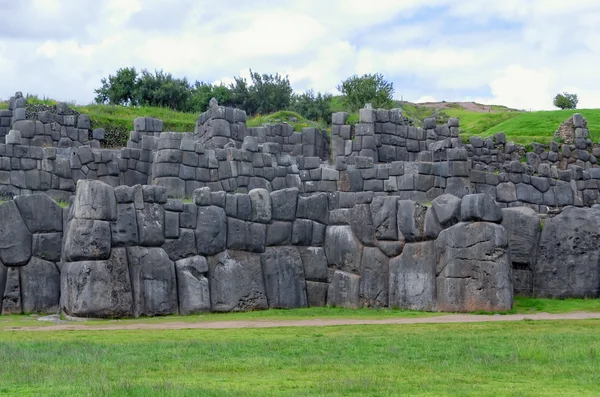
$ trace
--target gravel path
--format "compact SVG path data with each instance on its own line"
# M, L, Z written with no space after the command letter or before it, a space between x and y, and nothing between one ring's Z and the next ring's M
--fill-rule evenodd
M311 327L353 325L411 324L440 323L463 323L498 322L528 320L567 320L600 319L600 313L584 312L572 312L574 313L556 314L541 313L531 314L489 315L455 314L431 317L411 318L365 319L349 319L341 318L335 319L321 318L297 320L262 320L187 322L139 323L129 324L92 325L74 324L60 324L38 327L8 327L3 331L72 331L131 330L161 330L184 329L219 329L252 328L295 327Z

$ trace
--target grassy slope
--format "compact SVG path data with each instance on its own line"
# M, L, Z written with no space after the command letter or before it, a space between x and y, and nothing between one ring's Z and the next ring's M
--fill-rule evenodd
M308 127L315 127L323 129L327 128L327 124L310 121L306 119L297 113L290 111L278 111L278 112L263 116L259 115L249 118L246 123L248 127L257 127L266 124L273 124L286 122L293 126L294 131L302 131L303 128Z
M144 396L149 395L180 396L296 396L319 395L338 396L441 395L464 396L472 395L519 396L594 396L600 383L600 320L572 321L460 324L393 325L308 328L136 331L4 332L0 341L0 394L61 396L76 395Z

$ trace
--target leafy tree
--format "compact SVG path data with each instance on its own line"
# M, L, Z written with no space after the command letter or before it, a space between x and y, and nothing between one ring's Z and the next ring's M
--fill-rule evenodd
M161 70L157 71L153 74L144 69L138 80L137 89L137 96L139 104L160 107L166 107L175 110L183 111L188 110L189 103L191 96L191 87L186 78L181 79L175 78L169 73L165 73Z
M208 109L210 100L213 98L217 99L218 103L221 105L229 105L231 102L231 91L227 86L221 85L214 85L207 83L196 81L194 85L191 89L191 95L190 102L188 107L190 111L197 112L203 112Z
M130 68L122 68L117 71L115 75L109 75L108 79L104 78L101 79L102 87L93 91L96 93L95 101L96 103L103 104L107 103L117 105L137 105L137 99L136 95L137 87L137 81L138 75L134 66Z
M332 95L327 93L323 94L320 93L314 94L313 90L308 90L307 92L299 95L292 95L292 100L291 109L308 119L316 121L323 120L330 124L331 121L331 107L330 107Z
M253 84L249 87L250 99L251 104L255 106L254 111L250 113L268 114L279 110L283 110L289 107L293 90L292 89L289 81L288 76L283 77L278 74L272 75L262 74L250 71Z
M367 103L372 103L374 107L379 108L391 107L393 104L393 94L394 92L393 83L385 80L382 74L366 74L362 76L354 75L343 81L337 88L345 97L346 104L351 111L356 111L361 108Z
M565 92L556 95L553 102L554 106L564 110L565 109L576 109L578 102L578 94L572 94Z
M229 88L230 94L230 105L237 108L244 110L250 115L256 113L257 106L255 100L256 99L252 97L249 86L250 87L245 78L238 77L234 77L234 83L230 84Z

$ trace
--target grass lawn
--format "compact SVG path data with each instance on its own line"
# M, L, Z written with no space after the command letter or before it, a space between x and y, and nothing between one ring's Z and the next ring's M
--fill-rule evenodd
M574 321L525 321L508 323L338 326L340 327L207 330L24 332L2 332L0 340L0 395L30 395L59 396L77 395L136 396L158 395L163 396L314 396L479 395L510 396L598 396L600 380L600 320Z

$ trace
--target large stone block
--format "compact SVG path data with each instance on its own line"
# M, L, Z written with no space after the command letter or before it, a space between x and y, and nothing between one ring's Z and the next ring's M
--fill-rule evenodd
M117 209L116 200L113 187L100 181L90 180L79 180L77 183L77 190L74 202L74 214L75 218L82 219L113 221L117 220Z
M108 260L111 255L111 250L112 244L110 224L108 221L104 221L83 219L73 219L69 224L64 240L64 250L65 260L71 262L93 260Z
M60 261L63 233L43 233L33 235L32 246L32 256L52 262L58 262Z
M268 304L263 279L260 254L228 250L216 255L208 257L211 304L212 310L220 312L253 310L260 309L268 309Z
M127 252L131 280L133 299L133 313L134 317L173 314L178 313L178 301L176 277L174 264L162 248L128 247Z
M358 204L351 209L350 225L353 232L364 245L369 246L374 246L377 244L376 235L376 229L373 223L371 211L369 204Z
M405 309L430 311L435 310L436 304L436 271L435 252L434 241L415 243L406 244L401 255L390 260L389 291L389 303L390 307L396 307Z
M373 247L365 247L363 252L360 272L361 276L360 281L360 304L364 307L388 307L389 283L389 258L377 248Z
M177 261L197 254L196 242L194 230L188 229L180 229L180 234L178 238L170 239L166 239L162 247L172 261Z
M255 222L264 223L270 223L272 215L271 200L269 193L266 189L253 189L248 193L251 203L251 216L250 220Z
M262 269L268 303L270 308L292 308L307 307L308 304L307 299L304 269L300 254L297 247L289 246L284 247L268 247L261 256Z
M515 207L502 209L503 215L502 225L506 230L508 234L510 257L514 269L516 264L523 265L530 269L534 268L541 228L539 215L533 209L525 207Z
M127 260L126 248L114 248L112 252L110 258L104 261L88 261L65 263L62 268L61 275L61 304L63 311L67 314L78 317L118 318L133 316L133 296Z
M136 211L139 241L141 246L154 247L158 247L162 246L165 240L164 226L165 222L165 214L164 207L159 204L153 204L145 203L143 209Z
M449 311L468 312L475 311L504 311L512 309L513 299L513 291L511 267L508 251L507 231L500 225L484 222L475 223L460 223L441 232L435 243L436 253L436 282L438 311Z
M296 217L300 218L309 219L324 224L328 224L328 199L326 193L319 193L308 196L302 196L298 197Z
M175 262L177 280L179 303L179 310L180 314L185 315L201 312L209 311L211 307L210 302L209 282L205 275L208 271L208 264L205 257L200 256L194 256Z
M394 197L386 197L380 196L374 198L371 204L371 216L373 224L375 228L375 237L380 240L398 240L397 219L397 206L398 198Z
M22 308L23 312L28 313L57 313L59 308L60 294L60 272L55 264L35 257L32 257L28 264L20 269L20 277Z
M450 194L444 194L432 200L432 208L434 209L437 219L441 225L445 228L452 226L460 221L460 217L461 199Z
M16 196L14 200L30 233L39 233L62 232L62 208L46 194L37 194L33 195Z
M421 205L411 200L399 200L397 203L397 217L398 239L407 242L411 242L422 241L424 238L424 229L427 207Z
M14 201L8 201L0 205L0 261L6 266L21 266L27 264L31 258L32 246L32 235L28 230L24 221Z
M296 217L298 190L297 188L288 188L286 189L278 190L271 193L272 211L272 215L273 219L293 221Z
M324 282L310 281L306 281L307 298L309 307L322 307L326 305L327 299L327 292L329 284Z
M329 266L349 272L359 273L362 259L363 247L353 233L349 226L331 226L326 229L325 248L325 252Z
M225 250L227 233L227 218L224 209L216 206L198 207L197 226L195 230L196 243L199 255L213 255Z
M481 193L483 194L477 194L467 195L462 198L461 209L461 217L462 221L474 221L497 222L502 222L502 212L500 208L489 194Z
M600 247L598 243L600 239L600 210L594 208L589 209L566 207L560 215L546 220L540 238L537 262L535 266L533 278L534 286L533 294L537 297L553 297L557 298L576 297L600 298Z
M350 273L338 270L336 270L333 275L331 282L329 285L327 295L327 305L330 306L357 309L360 304L359 289L360 291L360 276Z
M112 244L116 247L138 245L139 243L138 226L136 214L135 206L133 202L126 204L117 204L117 220L111 223Z
M299 252L304 266L304 272L306 280L319 281L326 281L328 272L327 265L327 260L324 249L321 247L298 247Z

